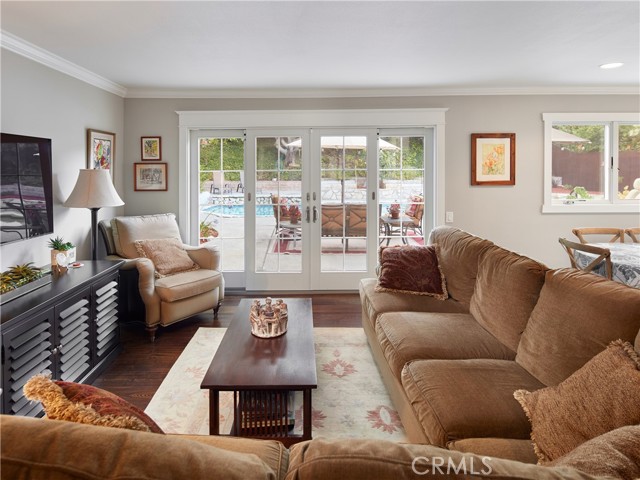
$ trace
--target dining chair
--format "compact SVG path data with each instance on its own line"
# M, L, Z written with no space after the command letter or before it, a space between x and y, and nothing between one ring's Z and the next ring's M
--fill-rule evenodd
M570 259L571 267L588 272L592 272L597 267L604 261L605 265L605 277L612 280L613 272L611 257L611 253L609 249L570 241L564 238L559 238L559 242L563 247L567 253ZM576 260L576 251L583 252L597 256L592 260L585 266L581 266Z
M640 227L636 227L634 228L628 228L624 230L624 234L629 236L631 239L633 243L640 243Z
M624 229L611 228L603 227L590 227L586 228L576 228L572 229L573 234L577 236L581 244L591 243L595 240L590 241L585 238L586 235L611 235L610 239L606 241L607 243L624 242Z

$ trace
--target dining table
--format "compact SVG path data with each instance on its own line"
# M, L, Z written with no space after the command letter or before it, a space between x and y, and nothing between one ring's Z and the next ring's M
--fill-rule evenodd
M612 271L613 280L640 289L640 243L589 243L588 245L609 249L611 253ZM574 250L574 256L576 261L580 267L584 267L594 259L597 255L582 251ZM605 276L605 270L604 261L593 270L594 273Z

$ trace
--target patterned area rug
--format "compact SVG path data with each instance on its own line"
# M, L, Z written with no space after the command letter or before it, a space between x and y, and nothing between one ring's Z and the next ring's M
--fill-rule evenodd
M397 413L394 409L373 359L363 330L359 328L315 328L314 332L318 381L318 389L313 391L313 416L312 421L314 438L351 438L358 437L384 439L404 443L407 438ZM145 411L168 433L209 434L209 421L208 391L200 389L200 384L226 329L200 327L166 377ZM221 397L220 431L229 432L232 420L232 393L222 392ZM301 432L301 398L296 398L296 431Z

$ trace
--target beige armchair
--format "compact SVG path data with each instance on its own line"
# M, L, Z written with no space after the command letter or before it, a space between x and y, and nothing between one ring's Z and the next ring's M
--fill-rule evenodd
M169 325L209 309L213 309L215 319L224 297L224 279L222 273L218 270L220 262L220 253L217 247L205 243L198 247L182 244L180 233L174 214L159 214L155 215L116 217L110 220L104 220L99 223L99 228L106 246L107 259L124 259L126 264L120 269L124 281L121 290L126 298L128 293L139 294L144 304L144 315L146 327L153 342L158 327ZM135 242L139 240L151 240L154 239L178 239L188 256L199 268L163 276L159 275L151 259L141 256ZM135 304L135 300L121 297L121 303L127 308ZM126 283L136 282L136 275L138 292L127 287Z

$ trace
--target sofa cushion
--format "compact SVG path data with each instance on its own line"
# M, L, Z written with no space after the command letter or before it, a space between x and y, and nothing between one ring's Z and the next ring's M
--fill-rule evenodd
M446 314L415 312L397 312L380 315L375 328L378 342L383 350L386 359L395 376L399 379L404 365L411 360L430 359L463 359L488 358L513 360L516 353L503 345L479 325L470 314Z
M158 239L136 240L134 243L139 256L148 258L154 263L156 279L182 272L196 270L200 268L191 258L185 250L181 241L174 238Z
M276 475L276 479L284 479L286 475L289 464L289 451L280 441L268 439L256 439L239 437L235 437L227 435L201 435L169 434L168 437L173 438L178 438L197 442L214 447L233 452L245 454L254 454L268 466Z
M545 386L514 361L489 359L470 359L468 360L421 360L409 362L403 369L401 379L407 397L431 444L444 447L448 442L465 438L497 437L503 438L528 439L531 431L529 422L521 407L513 397L513 391L520 389L535 390Z
M151 434L144 432L32 418L3 416L1 433L1 460L2 478L62 480L94 480L102 478L134 479L138 480L183 479L193 480L218 478L243 480L248 479L275 479L274 471L254 454L239 453L173 436Z
M640 328L640 289L635 289L592 274L572 269L560 269L547 272L538 302L533 310L518 347L516 361L546 385L556 385L569 376L606 347L612 341L618 339L633 342Z
M173 275L164 277L156 280L155 285L155 291L164 302L173 302L201 294L201 293L210 292L219 286L222 281L222 274L218 271L212 270L200 269L180 273Z
M477 321L499 340L511 349L516 351L523 331L540 294L548 268L536 261L509 251L497 246L493 246L483 253L479 263L477 278L474 291L470 305L470 311Z
M440 226L431 231L429 244L437 243L440 247L439 263L447 282L447 288L450 296L464 304L468 310L475 286L479 259L483 252L490 248L494 243L475 236L458 229L446 226Z
M116 217L111 220L112 232L116 251L119 256L126 258L137 258L138 254L134 242L137 240L167 238L172 238L181 239L180 233L174 213L165 214L134 216L126 216Z
M489 438L471 438L452 441L447 444L448 449L485 456L495 457L518 461L525 463L536 464L538 460L534 450L533 443L528 439Z
M363 321L370 321L372 329L377 321L378 316L383 313L407 311L428 312L468 313L468 307L454 299L450 298L443 301L431 297L400 294L392 292L376 292L375 289L377 282L377 278L365 278L360 281L359 290L363 313Z
M592 480L596 478L570 468L549 468L507 460L452 451L429 445L409 444L399 444L381 440L355 439L334 440L316 439L310 441L299 443L291 447L288 480L360 480L364 479L387 480L413 480L421 478L432 478L456 480L482 479L543 480L559 479L568 480Z
M640 425L622 427L594 438L584 443L562 457L550 463L549 466L568 466L596 476L606 476L631 480L640 478Z
M376 292L392 292L434 297L439 300L445 300L448 296L445 279L438 263L438 256L439 246L436 244L428 246L404 245L389 247L382 247L379 254L380 262Z
M584 442L621 426L640 424L640 358L629 342L616 341L556 387L548 387L531 393L521 390L515 391L514 396L521 404L532 424L532 439L538 456L541 462L549 462L566 454Z
M147 415L141 410L113 393L88 385L62 381L54 381L43 375L36 375L28 380L23 389L26 398L36 401L40 401L48 418L81 423L159 433L163 433L159 426Z

